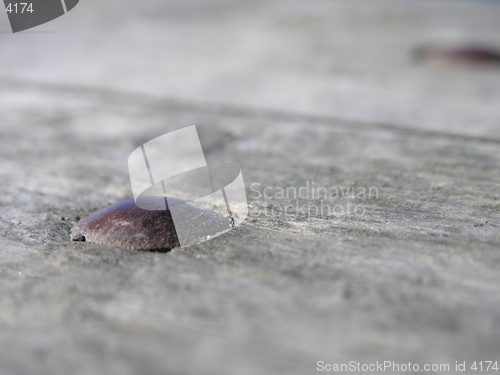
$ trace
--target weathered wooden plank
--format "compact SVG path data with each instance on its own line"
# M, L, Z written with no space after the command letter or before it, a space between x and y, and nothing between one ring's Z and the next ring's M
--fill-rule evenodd
M480 40L498 44L498 6L492 3L460 2L339 1L335 2L195 2L138 4L110 1L103 4L83 2L68 15L40 30L59 30L54 34L0 35L2 51L0 89L0 318L2 331L0 362L1 374L191 373L195 374L316 373L318 360L333 363L385 361L448 364L453 373L456 361L498 360L500 317L500 163L498 71L493 68L434 68L416 64L410 59L414 48L433 40ZM242 226L213 240L165 254L144 253L69 241L69 230L79 218L131 196L127 166L128 154L141 144L168 131L197 123L206 153L240 162L250 203L250 217ZM112 28L104 21L114 15ZM91 23L93 32L80 32ZM76 37L79 46L67 48Z

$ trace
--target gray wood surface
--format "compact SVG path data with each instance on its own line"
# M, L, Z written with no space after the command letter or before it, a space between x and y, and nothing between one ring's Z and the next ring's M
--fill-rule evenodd
M0 374L314 374L319 360L328 363L392 361L398 363L449 364L453 374L456 362L500 361L500 70L494 67L426 66L412 60L414 49L430 43L482 42L500 48L500 5L492 2L406 1L266 1L100 2L87 0L63 17L28 33L0 34ZM131 196L127 164L129 152L154 137L196 123L207 154L221 156L241 164L250 204L250 216L238 229L206 242L164 254L132 251L69 241L69 231L78 219ZM310 190L305 196L280 196L279 189L308 187L312 186L377 193L320 198ZM323 205L337 210L328 214L315 209ZM6 18L0 18L0 29L7 30ZM269 186L267 198L257 196Z

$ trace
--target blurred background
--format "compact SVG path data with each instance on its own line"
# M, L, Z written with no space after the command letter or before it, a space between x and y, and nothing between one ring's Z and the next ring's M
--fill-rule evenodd
M21 82L113 90L201 102L243 106L252 109L270 109L432 130L484 137L498 137L500 88L500 58L490 63L454 63L452 58L437 64L423 58L419 51L431 47L440 49L477 47L498 53L500 49L500 1L382 1L289 0L259 1L223 0L151 1L110 0L105 2L83 0L71 12L47 24L16 34L11 34L6 13L0 13L0 77Z

